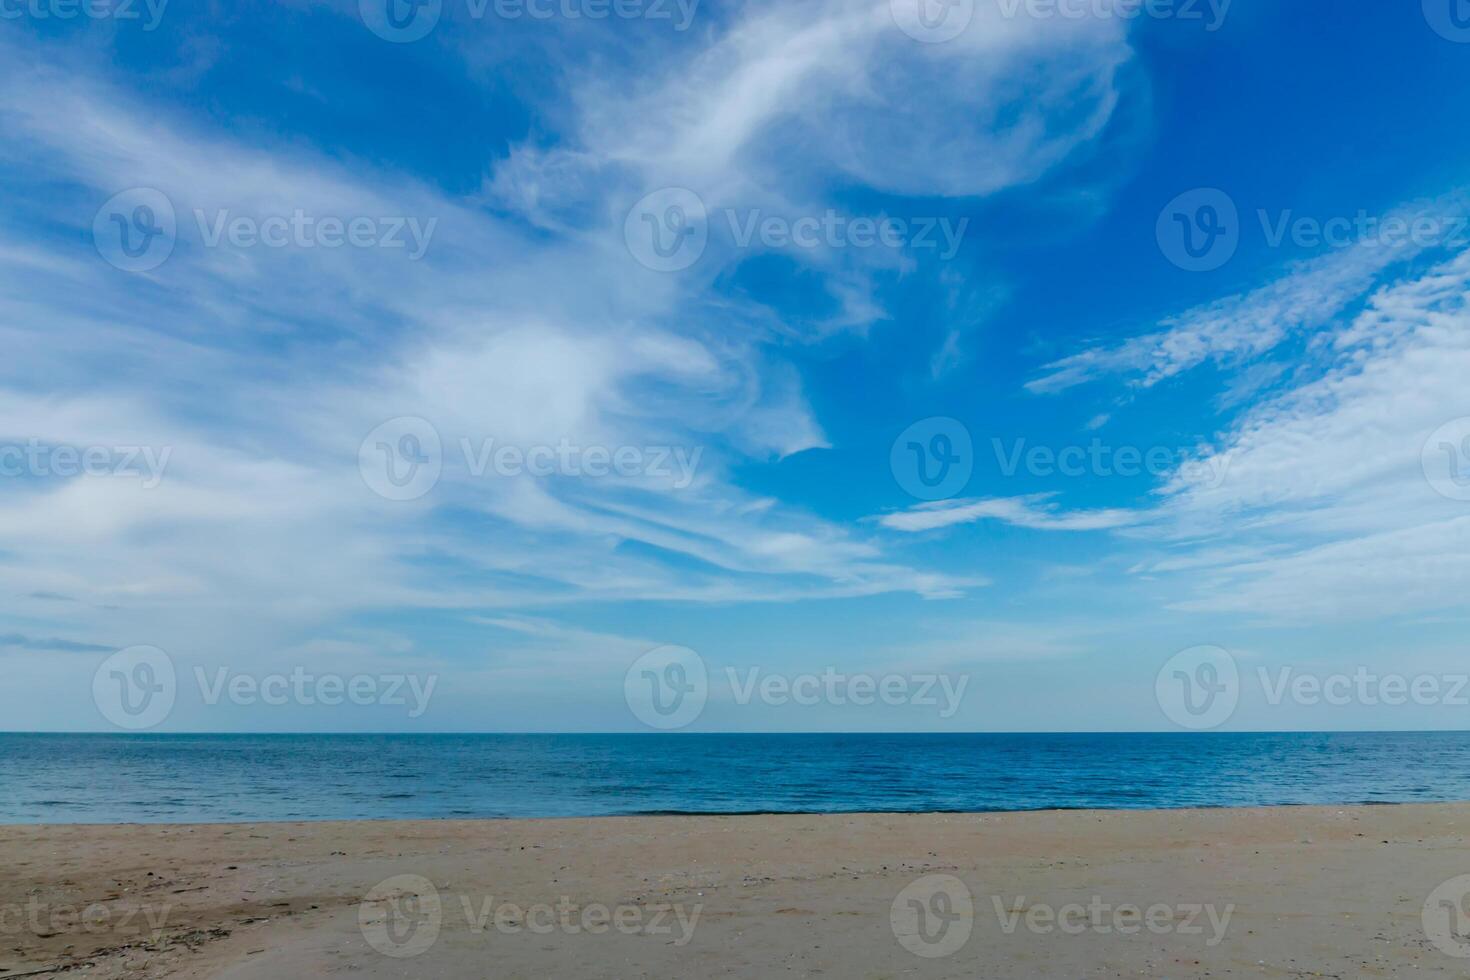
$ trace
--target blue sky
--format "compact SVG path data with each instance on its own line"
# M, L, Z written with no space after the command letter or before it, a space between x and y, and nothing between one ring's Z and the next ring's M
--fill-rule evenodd
M396 4L333 3L95 5L76 17L62 0L29 0L0 9L8 94L0 113L0 333L0 463L0 707L7 729L111 729L93 698L94 672L113 651L143 644L166 652L180 677L177 703L158 730L645 730L623 696L630 663L663 644L695 650L709 671L968 677L964 705L946 718L922 705L740 704L717 682L691 730L1152 730L1172 727L1155 699L1155 676L1176 652L1208 644L1228 650L1242 672L1462 672L1470 562L1470 384L1464 111L1470 41L1462 0L1398 4L1161 4L1131 18L1112 0L1055 4L1001 0L728 3L658 0ZM437 677L432 706L414 719L391 707L204 702L192 677L297 672ZM1226 728L1466 728L1470 707L1267 704L1251 680ZM950 485L927 491L913 467L963 436ZM404 487L381 476L413 457L433 464ZM82 472L57 447L96 453Z

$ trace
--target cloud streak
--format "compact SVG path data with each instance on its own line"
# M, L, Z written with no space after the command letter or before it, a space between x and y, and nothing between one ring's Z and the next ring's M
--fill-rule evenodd
M990 520L1028 529L1056 531L1090 531L1115 529L1138 523L1141 515L1125 509L1105 509L1082 511L1064 511L1051 501L1052 494L1036 494L1022 497L948 500L921 504L900 512L883 515L876 520L883 528L910 533L927 531Z

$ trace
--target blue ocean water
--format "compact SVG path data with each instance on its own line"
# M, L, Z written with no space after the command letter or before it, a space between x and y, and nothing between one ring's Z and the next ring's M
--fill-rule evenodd
M1470 733L805 735L801 734L676 735L144 735L0 734L0 822L185 822L412 818L553 817L659 813L1024 810L1042 808L1140 808L1470 800Z

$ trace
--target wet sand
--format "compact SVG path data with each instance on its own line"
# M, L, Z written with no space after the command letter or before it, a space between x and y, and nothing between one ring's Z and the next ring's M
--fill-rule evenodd
M227 978L237 980L325 977L539 978L736 977L930 978L1229 977L1464 977L1470 970L1470 920L1459 910L1470 872L1470 804L1420 806L979 814L605 818L585 820L282 823L240 825L0 826L0 978L35 976Z

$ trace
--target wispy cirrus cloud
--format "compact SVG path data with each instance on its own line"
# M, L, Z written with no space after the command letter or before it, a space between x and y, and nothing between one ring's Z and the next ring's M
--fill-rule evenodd
M1150 529L1182 544L1185 552L1155 567L1161 570L1207 567L1178 608L1196 611L1230 612L1293 620L1339 617L1357 619L1451 608L1460 602L1470 571L1464 540L1467 531L1466 500L1456 482L1470 465L1470 415L1463 380L1470 368L1470 250L1422 271L1398 278L1355 298L1363 304L1360 313L1333 324L1326 335L1327 367L1252 404L1203 461L1229 454L1225 480L1207 481L1198 477L1207 467L1181 470L1160 489L1161 500ZM1186 557L1194 548L1211 561L1192 563Z
M1298 264L1269 283L1248 292L1200 306L1161 320L1161 329L1114 344L1093 346L1043 366L1041 375L1026 382L1026 389L1038 394L1050 394L1110 376L1126 377L1131 385L1147 388L1206 362L1239 365L1272 350L1291 337L1330 326L1340 317L1353 315L1373 286L1389 274L1432 248L1433 244L1410 235L1394 241L1369 238ZM1434 227L1448 227L1450 219L1465 213L1466 195L1456 191L1433 201L1409 205L1394 211L1383 220L1399 220L1407 227L1417 227L1416 222L1430 221Z
M0 648L7 648L38 652L81 653L111 652L116 647L63 639L34 637L17 633L0 634Z
M783 458L826 443L793 373L776 354L726 331L724 301L701 300L708 322L684 321L690 284L648 274L626 255L619 212L643 183L679 173L759 202L788 202L811 191L777 178L781 127L828 119L828 141L888 146L894 103L938 71L968 71L985 85L945 87L949 98L992 107L920 187L900 163L867 152L852 158L855 179L927 193L977 193L1031 178L1090 137L1110 109L1112 71L1128 51L1116 32L1098 29L1047 41L1037 33L976 31L965 44L933 52L894 29L885 4L862 7L760 8L644 84L616 118L589 101L578 139L541 158L520 150L490 180L497 199L520 202L550 240L405 174L343 164L302 144L244 143L195 119L163 113L100 79L74 51L64 67L13 48L13 96L3 114L9 168L44 160L58 188L12 201L10 250L26 259L6 278L4 398L8 435L80 446L131 444L171 448L168 478L156 489L92 478L38 484L0 509L9 544L0 578L19 587L39 579L122 625L163 610L182 621L272 604L295 629L360 609L486 607L624 598L769 601L901 591L950 596L983 578L921 571L884 556L881 543L773 499L742 492L729 473L735 460ZM486 481L450 462L429 506L387 509L363 487L355 456L364 435L394 413L431 418L451 447L489 437L511 444L675 445L704 450L697 482L677 493L648 481ZM388 252L212 247L205 233L220 216L259 219L298 210L323 216L416 216L436 230L420 262ZM164 267L133 277L111 270L82 242L101 201L131 185L160 189L178 212L178 242ZM1087 125L1018 125L1008 136L991 124L1012 106L1063 113L1003 78L994 56L1017 63L1072 58L1098 90ZM833 288L858 321L881 315L848 272L833 266ZM856 54L886 60L887 94L858 91L846 69L878 70ZM86 354L61 360L44 338L63 327ZM37 240L31 232L47 223L69 226L79 237ZM573 223L555 196L594 195ZM606 186L570 178L611 169L626 176ZM974 175L967 149L994 163L990 175ZM44 598L30 598L29 613L44 615ZM709 95L686 78L708 79Z
M1142 519L1140 514L1126 509L1064 510L1052 500L1053 494L1034 494L1018 497L974 499L954 499L920 504L905 510L876 518L878 524L888 529L906 532L919 532L990 520L1035 530L1078 531L1108 530L1136 524Z

